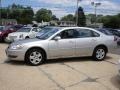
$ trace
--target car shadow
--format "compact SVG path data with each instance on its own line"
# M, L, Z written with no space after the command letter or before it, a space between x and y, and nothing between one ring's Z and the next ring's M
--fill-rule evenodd
M98 62L98 61L94 61L91 57L63 58L62 59L51 59L51 60L46 60L43 65L46 64L66 63L66 62L72 63L72 62L76 62L77 63L77 62L87 62L87 61L91 61L92 62L93 61L93 62ZM11 65L27 65L27 66L31 66L23 61L18 61L16 60L16 61L13 61L13 60L6 60L4 61L5 64L11 64ZM104 60L111 59L112 57L108 56L106 57L106 59ZM99 61L100 62L100 61Z
M112 59L112 57L110 56L106 56L105 60Z
M4 63L5 64L17 65L21 65L19 66L24 65L28 65L23 61L15 61L9 60L5 60Z
M96 61L91 58L93 57L78 57L76 58L69 58L55 59L48 60L44 63L47 64L59 63L63 63L70 62L68 63L77 62L85 62L89 61L93 62L91 61L96 62L102 62L100 61ZM107 56L105 60L111 59L113 57Z
M114 86L115 87L119 89L117 90L120 90L120 77L117 75L111 78L111 82Z
M46 60L46 64L59 63L72 62L81 62L90 61L90 58L92 61L91 57L80 57L76 58L64 58L56 59Z

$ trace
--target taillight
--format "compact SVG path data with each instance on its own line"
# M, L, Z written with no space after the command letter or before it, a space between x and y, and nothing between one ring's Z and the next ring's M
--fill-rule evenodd
M116 36L114 36L114 41L117 41L118 39L118 37Z

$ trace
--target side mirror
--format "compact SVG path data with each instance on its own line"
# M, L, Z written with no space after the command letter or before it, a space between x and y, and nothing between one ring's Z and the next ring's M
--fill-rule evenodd
M60 40L62 38L59 36L57 36L53 39L56 41Z

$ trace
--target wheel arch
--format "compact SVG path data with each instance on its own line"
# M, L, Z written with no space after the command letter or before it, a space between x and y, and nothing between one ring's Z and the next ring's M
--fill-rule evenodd
M105 48L107 53L108 53L108 47L106 45L102 44L98 45L94 48L93 54L95 50L95 49L99 47L104 47Z
M26 56L29 51L33 49L37 49L42 50L44 54L46 59L47 59L47 55L46 51L42 48L37 46L33 47L32 47L27 50L25 54L25 59L26 57Z
M29 36L25 36L25 38L31 38Z

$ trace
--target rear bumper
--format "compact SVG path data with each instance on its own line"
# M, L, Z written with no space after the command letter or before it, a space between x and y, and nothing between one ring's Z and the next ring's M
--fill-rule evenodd
M117 46L113 48L114 47L111 48L110 46L108 49L108 53L114 53L112 52L116 50L120 47Z
M110 53L114 51L120 47L117 45L117 42L113 42L113 43L108 45L107 48L108 46L108 52Z

